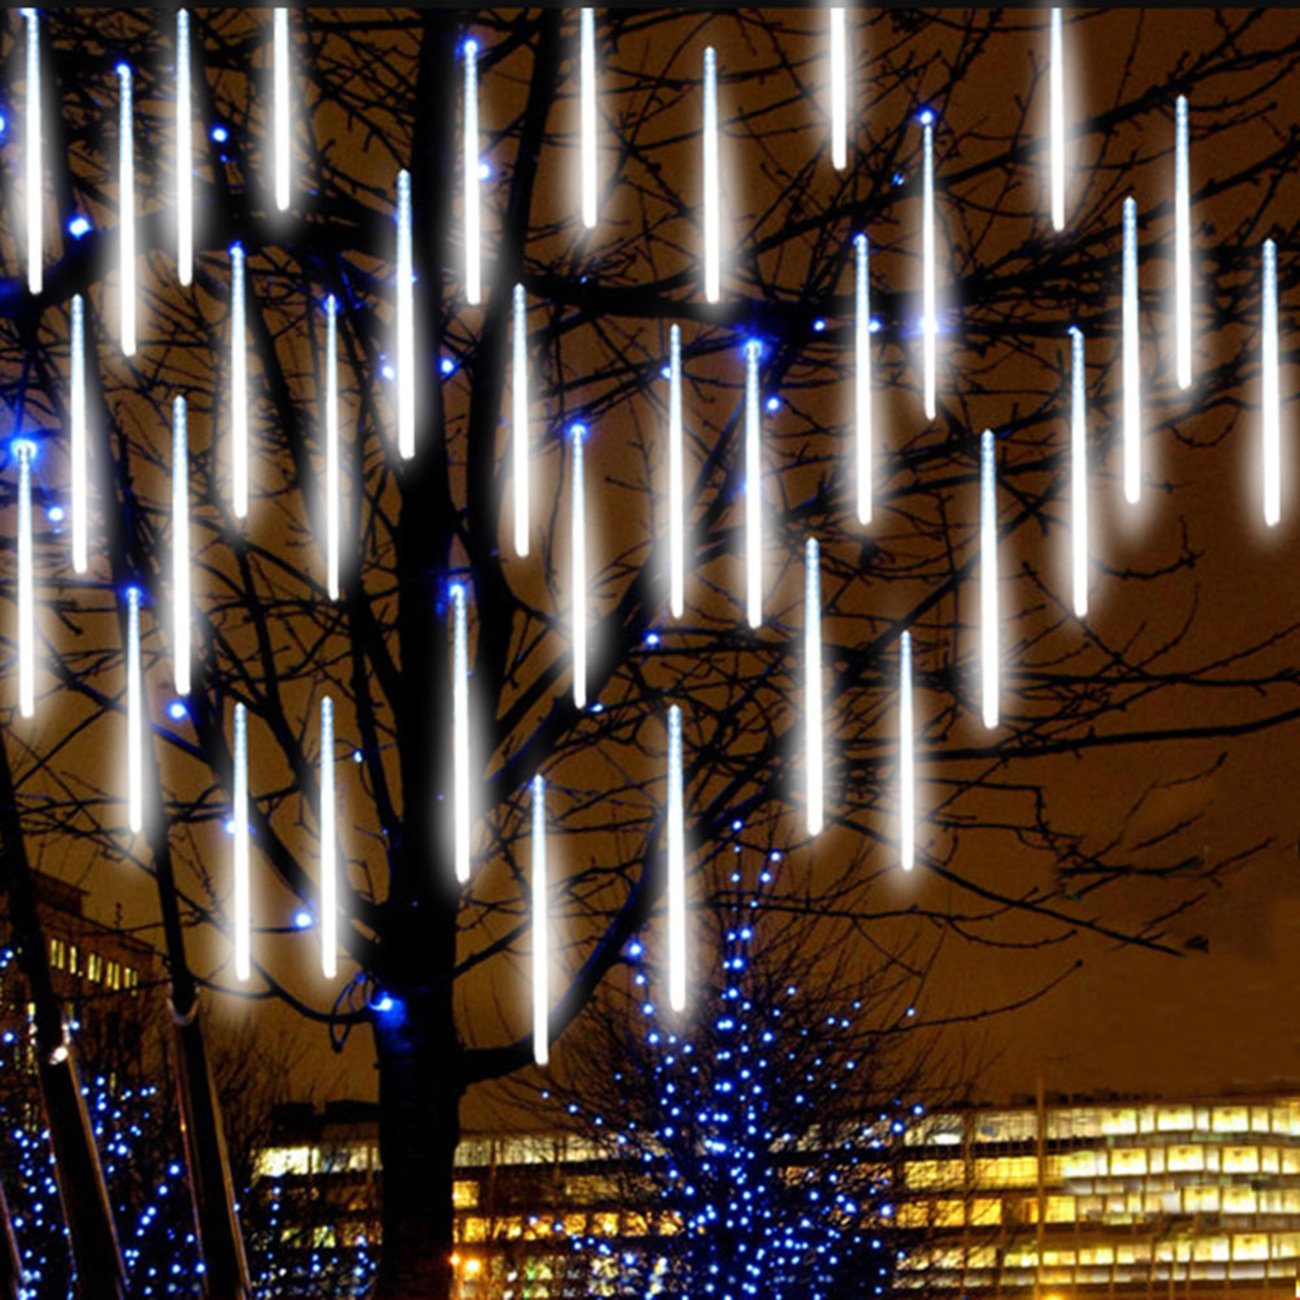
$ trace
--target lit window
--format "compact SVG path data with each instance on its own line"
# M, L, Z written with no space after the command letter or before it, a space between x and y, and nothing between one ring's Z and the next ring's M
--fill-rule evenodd
M1214 1107L1211 1114L1211 1127L1214 1132L1249 1132L1249 1111L1247 1106L1238 1105L1236 1106L1222 1106Z
M1222 1168L1224 1172L1235 1173L1259 1173L1259 1149L1254 1147L1227 1147L1223 1149L1222 1162Z
M1233 1261L1244 1260L1262 1260L1268 1258L1268 1238L1266 1234L1235 1234L1232 1239L1232 1257Z
M89 953L87 957L86 976L89 981L98 983L102 981L104 963L102 957L96 953Z
M478 1203L478 1183L473 1180L455 1180L453 1188L453 1203L455 1208L460 1209L474 1208Z
M64 969L66 957L65 946L62 940L53 937L50 942L50 952L51 964L57 969Z
M68 959L67 968L70 973L75 974L79 974L78 959L78 947L74 944L70 944L68 950Z
M1147 1174L1147 1150L1139 1148L1113 1150L1110 1154L1110 1172L1112 1176L1139 1176Z

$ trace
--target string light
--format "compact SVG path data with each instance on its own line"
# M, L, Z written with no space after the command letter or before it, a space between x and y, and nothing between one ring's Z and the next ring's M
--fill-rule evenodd
M823 680L821 641L821 610L819 564L819 546L816 538L808 538L805 547L805 691L807 831L811 837L821 833L824 821L824 757Z
M70 340L70 399L69 403L72 561L75 573L86 573L88 566L88 511L87 424L84 325L84 302L81 294L74 294L71 301Z
M865 234L855 236L855 392L857 487L857 509L859 523L865 525L871 523L873 508L873 448L870 297L868 240Z
M1053 226L1058 232L1065 226L1065 189L1066 173L1065 150L1065 106L1063 56L1062 9L1053 7L1050 16L1050 89L1051 179L1051 201Z
M191 595L188 472L189 467L186 400L178 394L173 402L172 495L173 634L173 673L176 692L181 696L189 695L191 688Z
M179 282L183 287L191 284L193 271L192 118L190 19L188 10L178 9L176 21L176 169L177 191L177 265Z
M704 52L704 74L703 167L704 208L705 297L710 304L720 301L720 193L716 53L711 45Z
M11 444L18 463L18 519L17 523L19 679L20 713L23 718L33 717L35 698L35 655L34 567L31 495L31 468L36 452L35 442L22 437Z
M678 705L669 707L668 724L668 773L667 828L668 852L667 891L669 970L669 1001L673 1010L679 1012L685 1009L687 977L685 886L685 841L681 710Z
M1191 262L1188 133L1188 103L1186 97L1179 95L1176 102L1175 193L1175 314L1177 377L1180 390L1189 387L1192 381Z
M680 618L684 611L684 568L685 534L681 358L680 329L675 323L670 329L669 400L669 521L670 608L673 617Z
M325 979L333 980L337 973L337 896L338 888L336 855L337 827L334 746L334 708L332 698L327 695L322 698L320 708L320 920L322 973Z
M415 455L415 375L414 312L411 213L411 190L410 173L404 169L399 172L397 180L397 279L396 288L398 412L399 450L402 458L409 459Z
M23 10L26 32L26 80L25 139L24 143L27 271L29 293L40 294L43 287L43 139L41 98L40 25L38 10L33 7Z
M936 412L937 369L937 266L933 169L933 116L928 110L922 115L923 134L923 323L924 410L927 420L934 420Z
M326 346L325 456L326 540L327 586L330 601L339 598L340 508L339 428L337 342L337 300L331 293L326 300L327 339Z
M572 534L571 574L572 594L573 701L577 709L585 708L587 700L587 588L584 451L587 430L584 425L575 423L572 427L572 481L571 488Z
M915 834L916 808L912 655L912 639L909 631L903 631L900 640L900 672L899 701L900 859L903 870L912 871L915 860Z
M140 639L140 619L141 589L132 585L127 592L128 612L127 667L128 775L128 825L132 834L139 834L143 828L144 782L144 705Z
M595 227L597 220L597 142L596 107L597 99L594 24L594 9L585 7L580 10L581 112L581 155L582 219L587 230Z
M547 1065L549 1057L549 953L550 949L549 926L545 794L545 779L540 774L533 777L532 786L532 856L531 875L533 946L532 957L533 1031L534 1061L539 1066Z
M837 170L843 170L847 161L847 44L845 7L831 6L829 10L829 41L832 119L832 165Z
M759 394L759 360L762 347L756 339L745 343L746 383L745 431L745 484L746 534L747 610L750 628L758 628L762 621L762 495L763 477L760 436L761 418Z
M245 272L245 254L242 244L236 242L230 246L231 276L231 414L232 436L232 507L236 518L245 519L248 511L248 425L249 407L246 346Z
M479 163L477 66L478 44L473 39L465 41L464 160L465 249L466 267L466 301L476 306L481 300L481 276L480 259L481 221L479 183Z
M278 210L283 211L288 209L290 202L290 82L289 9L282 6L275 8L273 23L274 61L274 92L275 112L274 133L275 199Z
M1081 619L1086 617L1088 608L1088 550L1089 544L1087 482L1087 443L1084 335L1078 327L1072 327L1072 420L1071 424L1072 542L1073 605L1076 616Z
M514 475L515 547L517 556L524 557L529 554L530 532L530 467L529 400L527 366L527 305L523 284L516 284L513 294L513 374L512 378Z
M1124 460L1124 487L1126 500L1131 504L1137 504L1141 494L1141 383L1140 358L1137 207L1132 196L1125 198L1123 209L1123 304Z
M453 778L454 804L454 860L457 880L463 885L470 879L471 856L471 826L469 748L468 658L467 639L466 590L461 583L454 583L450 591L453 613Z
M120 328L123 353L130 358L136 352L136 219L133 128L133 82L131 68L125 63L118 63L117 68L120 91L119 164L120 314Z
M251 881L247 747L247 721L245 704L236 703L234 707L234 788L233 824L234 898L234 936L236 977L242 982L249 979L251 972Z
M997 545L995 438L991 429L986 429L982 435L981 456L981 518L980 525L981 547L981 579L980 586L981 620L983 718L986 728L995 728L999 721L1000 657Z
M1276 260L1276 244L1269 238L1263 245L1262 322L1262 351L1261 374L1262 380L1264 515L1267 526L1276 526L1280 520L1280 463L1281 455Z

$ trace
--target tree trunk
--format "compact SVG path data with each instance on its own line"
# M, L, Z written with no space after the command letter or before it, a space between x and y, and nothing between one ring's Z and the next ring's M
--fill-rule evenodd
M380 1129L379 1142L383 1173L382 1258L375 1300L450 1300L455 1283L451 1257L455 1249L453 1196L454 1158L460 1134L459 1110L463 1089L456 1070L458 1048L447 1017L436 1003L446 1000L425 994L405 996L390 992L391 1006L374 1012L374 1031L379 1069Z

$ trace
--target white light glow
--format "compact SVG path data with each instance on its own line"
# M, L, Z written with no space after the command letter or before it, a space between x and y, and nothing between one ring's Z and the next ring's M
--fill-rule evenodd
M1185 96L1178 96L1176 103L1175 185L1175 289L1176 357L1177 379L1180 389L1186 389L1192 383L1192 327L1188 120L1188 104Z
M457 881L463 884L469 881L471 864L471 830L469 732L468 664L466 590L462 584L456 582L451 588L453 615L453 777L454 857Z
M117 67L120 90L119 138L119 217L120 283L120 330L123 353L132 357L136 350L136 218L133 122L133 80L131 70L125 63Z
M397 263L396 300L398 415L399 450L402 458L409 459L415 455L415 374L414 311L411 212L411 185L409 171L401 170L397 179Z
M762 558L763 536L762 528L763 484L762 452L760 435L761 419L759 384L759 360L762 347L755 339L745 344L746 386L745 425L745 526L746 548L747 612L750 628L758 628L762 623L763 571Z
M855 237L855 415L856 437L856 490L858 520L863 525L871 523L873 508L873 441L869 266L868 240L864 233Z
M31 493L31 468L35 453L35 445L24 438L15 443L14 451L18 464L18 511L17 530L19 682L20 714L28 719L34 715L36 646L35 641L34 570Z
M685 1009L687 985L687 954L684 807L681 709L674 705L669 708L668 729L667 854L667 912L668 934L669 999L672 1010L679 1012Z
M530 535L530 451L527 334L527 305L523 284L516 284L513 295L513 362L512 385L513 421L512 436L514 459L514 534L516 554L521 557L529 555Z
M143 828L144 782L144 702L140 639L140 614L141 590L133 585L127 592L128 610L127 659L128 783L128 824L132 834L139 834Z
M464 155L463 160L464 194L466 301L475 306L481 299L481 229L477 67L478 46L476 40L465 41Z
M933 169L933 126L928 114L923 126L923 355L924 409L927 420L934 420L936 412L937 369L937 266Z
M1062 20L1062 9L1052 8L1050 18L1050 86L1051 202L1053 227L1059 232L1065 226L1065 196L1066 174L1065 145L1065 109Z
M716 54L712 46L704 51L704 74L703 161L705 297L710 304L720 300L720 194Z
M1088 554L1089 550L1087 460L1086 382L1084 337L1081 330L1076 327L1071 330L1072 350L1071 483L1071 513L1073 604L1076 617L1085 618L1088 610Z
M172 494L173 671L175 688L178 695L187 696L191 688L191 593L188 476L189 469L186 400L178 394L173 403Z
M234 705L234 747L233 836L234 940L236 977L241 981L249 980L251 971L251 878L247 749L247 725L246 708L241 702Z
M281 211L287 210L290 203L291 135L290 124L290 103L291 81L289 34L289 11L287 7L277 7L274 11L273 37L274 51L274 177L276 206Z
M903 631L900 641L899 727L899 753L900 861L903 870L912 871L915 860L916 801L915 754L912 655L912 641L910 632Z
M1124 416L1123 449L1125 498L1131 504L1137 504L1141 494L1141 445L1142 439L1137 210L1135 201L1131 196L1125 199L1123 210L1123 354Z
M597 131L596 118L597 96L594 27L594 8L582 8L580 12L581 112L581 149L582 218L586 229L594 228L597 220Z
M571 486L572 538L571 553L573 698L576 708L585 708L587 700L587 653L588 619L584 456L586 429L581 424L572 427L572 482Z
M337 300L331 293L326 302L327 338L326 349L325 438L325 504L327 587L330 600L337 600L339 595L340 511L339 418L337 344Z
M806 807L807 829L810 836L818 836L824 825L824 761L823 676L821 646L821 609L819 563L819 546L816 538L808 538L805 549L805 661Z
M72 296L70 318L70 391L69 408L70 436L70 479L72 560L75 573L85 573L88 567L88 458L85 358L84 302L80 294Z
M829 10L829 39L832 139L832 163L835 169L842 170L847 163L847 45L845 8L832 6Z
M541 775L535 775L532 784L531 906L533 937L532 962L532 995L534 1060L537 1065L545 1066L549 1059L549 961L550 951L546 833L545 782Z
M980 585L981 620L981 654L983 717L986 728L995 728L999 723L1000 645L998 583L995 439L992 430L985 430L982 436L981 456Z
M177 11L176 42L176 162L177 202L177 265L179 282L184 286L191 284L193 271L192 118L190 23L188 10L181 9Z
M35 295L43 291L43 156L39 16L36 8L26 8L24 12L26 32L26 60L25 137L24 146L27 274L29 291Z
M320 702L320 811L319 820L320 844L320 923L322 973L325 979L334 979L337 972L337 923L338 891L336 846L337 842L337 824L334 747L334 719L332 698L327 695Z
M231 277L231 425L232 509L237 518L244 519L248 512L249 402L247 372L245 288L245 253L241 244L235 242L230 249Z
M685 522L682 410L682 391L680 329L675 323L670 330L669 410L669 527L670 608L673 617L680 618L684 610L684 578Z
M1281 451L1276 262L1276 245L1270 238L1263 245L1262 324L1262 357L1261 362L1262 396L1264 518L1267 525L1276 526L1280 520Z

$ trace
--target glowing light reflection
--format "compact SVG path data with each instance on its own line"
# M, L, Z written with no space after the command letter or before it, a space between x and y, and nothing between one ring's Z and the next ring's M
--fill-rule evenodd
M685 1009L687 985L687 957L684 805L681 709L675 705L669 708L668 725L667 860L667 896L669 995L670 1006L677 1013Z
M550 950L546 837L545 780L540 774L533 777L532 788L531 906L533 936L532 969L533 1048L535 1064L545 1067L549 1058L549 960Z
M179 696L189 695L191 687L191 593L188 476L189 469L186 400L178 394L173 402L172 493L173 676L175 689Z
M1000 646L998 583L995 437L992 430L985 430L982 436L981 457L981 515L980 526L981 552L980 556L981 652L983 717L986 728L995 728L999 723Z
M807 829L810 836L818 836L824 825L824 761L823 680L821 644L821 610L819 564L819 546L816 538L808 538L805 549L805 658L806 800Z

